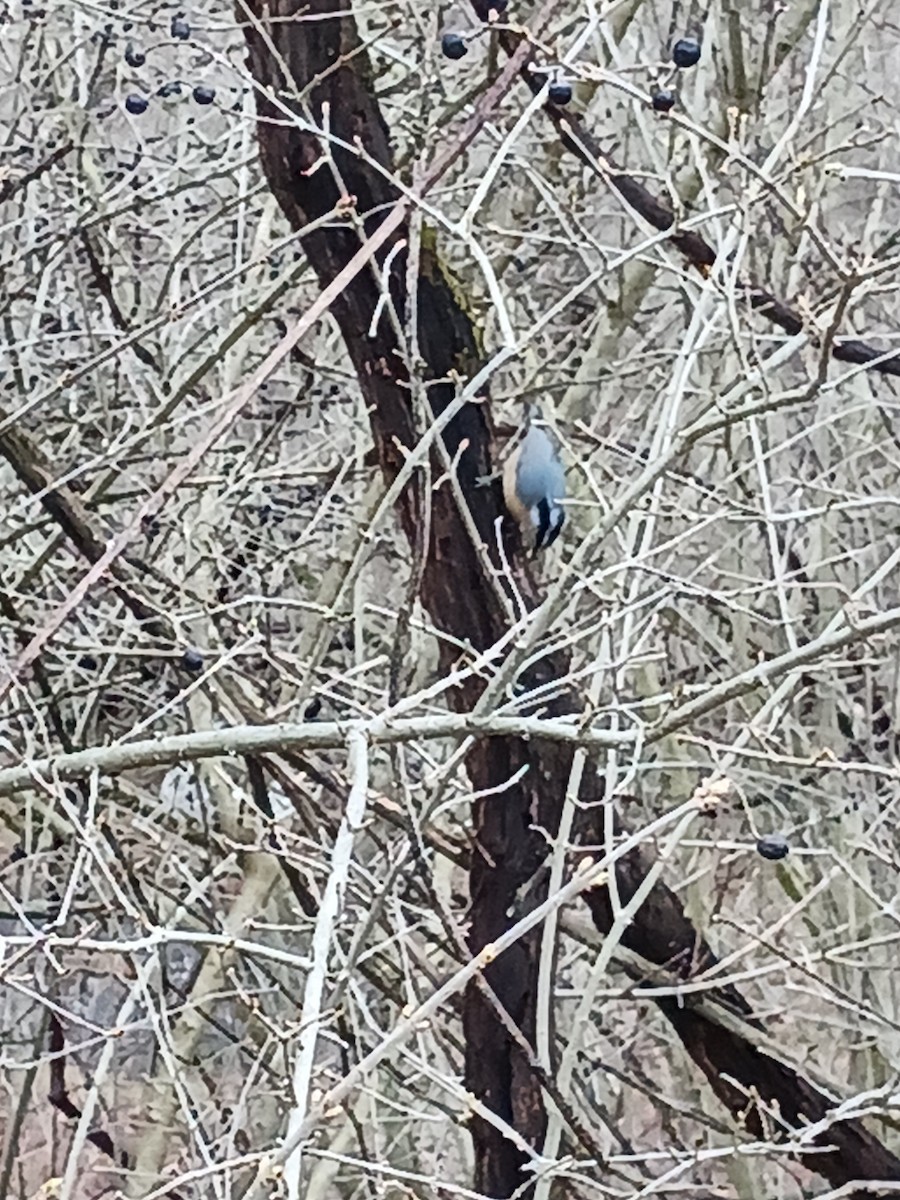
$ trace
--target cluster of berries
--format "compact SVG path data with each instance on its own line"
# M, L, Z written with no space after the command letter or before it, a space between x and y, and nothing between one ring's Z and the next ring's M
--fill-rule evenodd
M170 34L173 39L187 41L191 36L191 27L183 12L179 12L172 16L170 24ZM138 93L131 93L125 98L124 107L129 114L139 116L146 112L149 106L149 101L147 97ZM142 67L146 61L146 54L129 41L124 56L126 63L134 69ZM197 85L192 90L192 97L198 105L211 105L215 99L215 88L205 85ZM166 83L158 90L157 95L163 98L181 93L181 83Z
M701 45L695 38L685 37L676 41L672 49L672 61L678 69L687 69L696 65L701 56ZM449 31L444 33L441 39L441 49L444 56L452 60L459 60L468 53L467 37L457 31ZM571 101L573 93L572 85L564 79L556 78L549 84L548 99L555 105L564 106ZM652 93L651 104L655 111L664 113L670 111L676 103L675 93L667 88L658 88ZM505 0L502 7L506 7Z
M688 69L696 65L701 56L701 45L695 38L683 38L676 41L672 49L672 60L675 66L680 69ZM655 111L662 112L668 112L673 108L676 102L675 93L669 88L658 88L651 94L651 104Z

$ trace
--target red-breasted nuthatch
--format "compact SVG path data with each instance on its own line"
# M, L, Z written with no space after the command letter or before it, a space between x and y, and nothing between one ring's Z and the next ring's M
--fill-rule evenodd
M565 475L555 442L546 429L531 422L526 434L511 452L504 465L503 474L503 490L507 509L520 526L525 536L534 530L534 550L549 547L559 534L566 516L560 502L565 498Z

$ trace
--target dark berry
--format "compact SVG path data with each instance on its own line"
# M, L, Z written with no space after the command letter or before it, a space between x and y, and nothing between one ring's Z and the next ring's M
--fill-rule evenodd
M145 64L145 54L135 48L130 41L126 48L124 56L126 63L133 68L138 68Z
M196 103L202 105L208 105L214 102L215 96L215 89L209 86L199 85L193 89L193 98Z
M307 706L304 712L304 719L311 721L317 719L322 707L322 701L320 697L314 697Z
M467 44L463 38L459 33L451 32L447 32L442 36L441 43L441 50L445 57L454 60L459 60L467 54L468 50Z
M96 659L91 655L83 655L78 661L78 666L87 671L93 671L97 669L98 664Z
M180 662L181 667L186 671L193 674L199 673L203 668L204 662L201 654L196 648L189 648L182 654Z
M135 115L141 115L148 109L148 102L146 98L136 94L129 94L125 101L125 107L128 113Z
M757 851L763 857L770 860L779 860L785 858L789 852L789 845L786 838L781 834L776 833L762 836L757 840Z
M548 96L550 101L556 105L566 105L572 100L573 90L571 84L563 80L557 80L550 84Z
M652 94L651 101L653 109L659 112L669 112L674 106L676 102L676 98L674 93L667 89L658 89Z
M190 25L184 18L184 14L177 14L171 18L170 29L171 36L176 39L183 40L188 40L191 35L191 30Z
M684 38L678 40L673 47L672 56L673 61L678 68L684 69L692 67L697 64L701 56L701 47L699 42L692 38Z

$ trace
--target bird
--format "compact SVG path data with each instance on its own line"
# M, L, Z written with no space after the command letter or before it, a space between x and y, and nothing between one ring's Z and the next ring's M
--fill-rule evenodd
M502 476L504 497L507 509L527 538L534 532L534 552L550 546L559 535L566 516L561 502L565 499L565 474L554 439L544 427L530 420L525 436L518 442L505 462Z

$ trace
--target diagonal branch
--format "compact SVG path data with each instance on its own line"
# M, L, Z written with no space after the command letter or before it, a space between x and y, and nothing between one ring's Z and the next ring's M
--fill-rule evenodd
M370 67L352 19L329 0L299 6L296 0L252 1L253 26L246 29L249 67L260 88L258 137L264 170L287 218L297 230L348 196L355 199L347 221L304 237L303 245L324 287L339 276L384 212L403 194L393 183L388 131L372 92ZM477 797L473 805L474 843L470 876L472 969L480 969L529 1046L534 1044L538 944L532 924L508 941L520 893L543 861L547 842L535 830L555 836L572 759L572 748L546 739L510 737L476 741L466 764ZM720 1035L714 1023L666 1009L680 1036L736 1119L752 1128L762 1109L747 1104L747 1092L756 1087L762 1106L777 1106L799 1124L803 1116L830 1123L816 1134L816 1145L837 1147L816 1157L817 1168L840 1186L852 1179L900 1178L900 1163L856 1119L830 1118L834 1103L791 1069L778 1070L738 1034ZM409 362L401 336L408 310L403 228L376 259L377 268L350 278L333 307L369 409L378 458L389 482L395 480L420 436L411 413ZM545 1126L542 1093L528 1054L502 1027L476 987L469 985L465 993L466 1085L499 1121L473 1116L477 1190L505 1197L522 1187L529 1158L522 1145L537 1146ZM482 651L504 635L506 619L487 569L449 486L429 496L413 484L403 487L397 505L403 528L414 547L430 502L428 543L419 596L437 626ZM457 399L453 378L475 372L480 358L474 331L434 252L423 250L415 297L422 372L434 422L439 423ZM654 962L676 963L684 979L715 960L669 890L657 883L624 937ZM466 403L447 420L442 436L472 521L489 547L497 497L474 486L490 461L491 424L484 406ZM697 234L676 230L672 212L608 160L567 115L565 134L576 153L585 150L633 206L705 272L716 254ZM804 327L799 315L763 290L747 288L748 303L796 334ZM616 868L620 897L632 896L646 872L637 856ZM472 677L450 695L456 710L472 710L483 685ZM591 893L595 922L603 929L610 898L602 888ZM539 670L547 681L565 676L565 662L545 657ZM600 808L599 784L594 776L584 781L580 800ZM314 1126L311 1113L282 1152L286 1156ZM354 1080L347 1076L328 1098L346 1095ZM521 37L504 33L510 53L519 53ZM741 1013L750 1008L736 992L728 1000ZM500 957L483 954L493 943L508 946ZM891 375L899 365L885 359L878 368ZM304 96L304 102L281 102L278 94ZM434 457L434 475L440 477L441 459ZM505 1137L503 1125L513 1128L517 1138ZM522 594L534 599L526 578ZM291 21L301 11L313 20ZM865 363L878 356L867 346Z
M716 250L696 231L679 229L675 214L669 204L659 198L618 164L612 156L606 153L577 114L550 104L547 111L558 131L562 144L591 170L616 190L631 208L652 227L663 232L671 231L669 240L691 264L707 276L717 259ZM789 302L776 297L771 291L746 279L736 281L736 291L752 309L792 336L809 329L798 309ZM886 352L861 339L834 339L829 348L832 359L856 365L868 365L881 374L900 377L900 354ZM499 30L499 43L508 55L514 54L522 38L511 29ZM544 77L523 69L519 75L534 95L541 90ZM488 21L491 0L472 0L473 7L481 20Z
M276 0L275 4L250 6L256 24L246 29L250 70L260 87L258 135L262 162L272 189L293 228L300 229L346 196L355 198L350 220L304 237L303 246L323 286L340 275L364 238L370 238L384 210L395 206L403 193L392 183L393 165L385 124L371 91L370 72L354 23L329 0L302 7L293 0ZM434 428L443 426L443 455L432 451L432 477L445 481L435 490L421 488L416 476L398 492L397 507L402 527L413 547L426 524L428 543L421 574L420 599L439 627L453 635L441 644L444 671L450 673L460 642L483 652L506 634L507 614L497 595L494 568L469 532L470 520L483 547L494 546L494 523L501 513L498 494L476 484L490 469L492 432L488 408L458 396L455 379L477 375L482 357L476 332L432 246L422 243L416 297L418 351ZM466 764L477 793L474 820L480 852L472 861L470 949L475 953L505 933L518 891L538 867L546 845L536 827L554 831L559 819L557 793L544 782L565 777L572 750L506 736L472 749ZM367 403L379 463L390 485L402 475L412 449L422 443L410 400L409 360L402 333L407 315L405 229L377 258L379 269L356 275L332 306ZM473 1116L477 1187L489 1195L510 1195L520 1184L528 1157L521 1144L538 1145L545 1122L541 1088L524 1051L509 1039L478 987L469 988L464 1005L467 1087L502 1123L515 1129L520 1141L509 1140L495 1122ZM537 941L533 933L485 971L488 984L528 1042L533 1042ZM525 43L513 72L504 68L479 100L473 119L447 136L456 156L466 149L480 126L498 106L533 49ZM473 674L449 695L457 711L471 711L483 687ZM279 94L309 96L309 107L278 101ZM553 10L552 0L538 14L532 27L539 31ZM544 682L565 672L561 664L544 664ZM290 21L300 11L329 19ZM443 462L454 463L456 478L451 487ZM455 495L458 487L469 510L463 515ZM327 118L328 139L317 137ZM534 600L527 579L519 587ZM292 73L285 81L281 63Z

